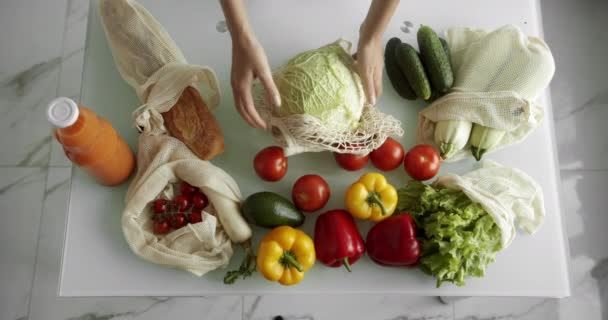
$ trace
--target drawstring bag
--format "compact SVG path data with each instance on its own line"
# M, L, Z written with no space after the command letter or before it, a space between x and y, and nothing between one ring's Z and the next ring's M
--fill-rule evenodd
M208 107L212 110L219 106L220 92L214 71L207 67L188 64L182 52L161 25L145 8L135 1L131 0L99 0L99 14L102 20L106 36L117 68L123 79L134 88L139 98L144 104L134 112L136 125L149 134L164 134L166 130L161 113L168 111L178 100L185 87L194 86L203 96Z
M281 107L274 107L265 97L260 87L256 88L256 104L261 116L268 124L276 143L282 147L287 156L305 152L331 151L340 153L367 154L377 148L390 136L402 136L403 132L400 121L389 115L383 113L365 102L365 95L360 78L353 68L354 60L350 54L351 44L344 40L339 40L323 47L298 54L281 67L274 71L273 78L281 96L282 103Z
M454 174L446 174L439 177L432 185L457 190L461 190L474 202L478 203L487 211L501 231L501 241L503 249L509 246L516 235L516 226L529 234L535 233L542 225L545 215L543 195L541 187L527 174L517 169L507 167L490 160L484 160L479 168L461 176Z
M507 132L492 150L496 150L521 141L541 124L544 114L543 107L533 101L548 85L555 71L554 61L550 50L544 41L539 38L526 36L516 26L508 25L491 32L462 28L452 28L447 31L447 41L450 47L452 67L454 72L454 84L450 93L437 100L419 113L417 133L417 143L429 144L438 148L434 140L435 123L442 120L462 120ZM471 155L469 143L465 147L453 155L449 160L458 160Z
M192 86L198 89L208 105L212 108L218 106L220 94L214 72L210 68L188 64L180 50L163 28L145 8L131 0L99 0L99 12L116 65L122 76L136 91L143 104L135 113L135 124L143 130L138 140L137 172L127 191L122 219L123 234L132 251L141 258L154 263L184 269L198 276L227 265L233 253L231 238L221 224L222 212L216 210L220 201L224 207L228 202L237 208L242 198L238 185L226 172L207 161L201 160L181 141L168 135L161 113L169 110L178 100L185 88ZM151 202L160 197L172 199L175 195L174 186L182 180L202 190L209 198L210 204L202 213L202 222L191 224L161 236L152 233L152 217Z

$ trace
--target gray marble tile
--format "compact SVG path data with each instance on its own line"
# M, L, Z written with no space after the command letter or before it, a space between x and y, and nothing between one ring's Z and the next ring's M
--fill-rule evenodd
M608 53L608 33L600 31L605 29L607 25L608 2L604 0L584 0L580 1L562 0L541 0L545 39L552 49L556 62L556 73L551 85L553 102L556 118L561 118L585 105L599 95L603 94L605 101L608 88L605 79L605 75L608 71L608 65L604 60Z
M606 213L605 197L608 186L608 171L562 171L562 189L561 193L562 201L562 209L565 219L564 224L566 227L570 245L570 254L572 258L583 256L587 256L593 259L599 260L608 256L608 246L597 245L608 243L608 233L605 232L605 227L608 226L608 216Z
M59 86L57 95L70 97L76 101L80 101L80 95L84 56L84 52L88 17L89 1L77 0L67 0L67 15L65 20L64 29L62 53L62 60L60 68ZM51 153L49 163L50 166L63 167L67 167L71 166L71 162L66 158L59 143L54 140L51 143Z
M603 0L572 1L568 0L542 0L542 7L545 38L552 49L556 62L556 73L551 85L551 89L560 164L562 169L608 169L608 163L605 159L608 154L608 144L604 138L608 133L608 127L603 122L608 119L608 86L604 79L608 71L608 64L604 61L608 53L608 34L600 31L608 27L608 2Z
M584 319L608 319L608 306L606 302L608 298L608 247L604 244L608 243L608 235L605 231L605 227L608 226L608 217L606 213L604 196L608 187L608 171L580 170L562 171L562 209L564 213L565 223L570 245L572 296L565 299L560 300L560 314L563 319L579 318Z
M31 296L29 319L82 319L86 320L97 319L189 319L199 316L206 319L241 319L242 307L242 297L202 297L180 298L140 297L116 298L111 297L63 298L57 296L65 226L68 208L69 182L71 168L50 168L46 188L43 214L41 220L40 235L35 276ZM94 270L91 270L91 276L94 276Z
M353 320L362 319L414 319L427 320L453 319L453 306L441 303L437 297L419 297L396 295L387 296L375 295L320 295L246 296L244 302L244 309L243 320L270 320L279 315L286 320L306 319L313 320L349 319Z
M0 13L0 41L2 48L0 56L0 149L7 151L0 154L0 165L37 166L44 166L48 164L51 137L45 114L46 103L56 96L61 58L62 39L66 6L66 1L24 0L22 1L3 1Z
M495 298L489 297L471 298L459 301L455 305L455 318L458 320L467 320L496 319L539 320L543 319L552 320L559 319L558 300L554 299L528 298L522 298L500 297Z
M563 170L576 170L580 169L589 170L608 170L608 140L605 139L608 135L608 125L605 124L608 119L608 87L602 96L599 95L586 105L562 118L556 119L555 126L560 168ZM608 56L608 49L605 54Z
M0 225L0 276L0 319L19 319L27 316L28 307L36 257L36 250L46 175L46 169L38 168L0 168L0 211L2 215Z

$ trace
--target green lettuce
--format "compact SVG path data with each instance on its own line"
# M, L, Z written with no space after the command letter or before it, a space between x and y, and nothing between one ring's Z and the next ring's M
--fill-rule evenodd
M483 277L487 265L495 260L496 253L502 249L500 229L481 205L473 202L460 190L452 190L445 188L436 188L416 181L412 181L398 191L399 199L398 207L400 211L408 212L414 219L420 231L421 255L419 266L424 272L437 277L437 287L441 286L442 282L451 282L459 286L463 286L467 277Z

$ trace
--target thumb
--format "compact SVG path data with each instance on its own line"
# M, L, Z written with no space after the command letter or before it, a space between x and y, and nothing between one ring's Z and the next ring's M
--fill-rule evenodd
M261 77L260 80L266 92L268 99L272 103L274 107L280 107L281 105L281 98L278 90L271 75L268 73Z
M376 91L373 79L373 76L369 73L364 71L364 72L361 78L362 78L363 86L366 94L367 102L373 106L376 104Z

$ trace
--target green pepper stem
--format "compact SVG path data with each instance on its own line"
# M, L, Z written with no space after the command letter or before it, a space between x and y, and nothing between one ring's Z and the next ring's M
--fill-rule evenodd
M281 259L283 264L288 267L292 267L296 268L299 272L303 272L303 268L302 266L297 260L294 254L290 252L286 252L282 254L282 259Z
M352 269L350 264L348 260L348 257L346 257L342 260L344 267L349 271L347 272L352 272Z
M386 208L385 207L378 193L374 192L370 192L370 193L367 199L367 202L372 205L376 205L380 207L381 211L383 216L387 214Z

